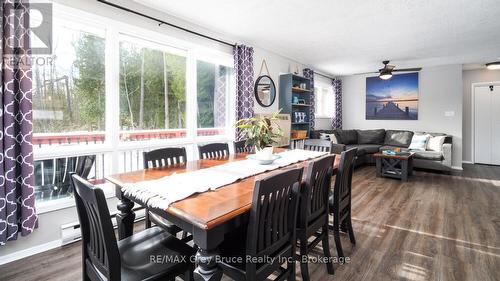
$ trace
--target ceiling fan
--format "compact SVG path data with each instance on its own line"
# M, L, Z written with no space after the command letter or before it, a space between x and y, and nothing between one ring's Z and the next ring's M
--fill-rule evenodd
M383 61L384 67L380 69L379 70L378 72L374 72L360 73L358 74L364 74L379 73L379 78L385 80L391 79L393 75L392 72L404 72L415 71L419 71L423 68L419 67L417 68L413 68L395 69L395 66L391 65L389 65L390 60L385 60L387 61Z

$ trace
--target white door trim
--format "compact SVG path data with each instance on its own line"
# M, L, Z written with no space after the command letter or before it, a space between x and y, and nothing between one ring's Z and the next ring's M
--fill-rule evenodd
M495 86L500 86L500 81L494 81L490 82L481 82L471 83L471 161L473 165L475 162L475 88L477 87L494 85Z

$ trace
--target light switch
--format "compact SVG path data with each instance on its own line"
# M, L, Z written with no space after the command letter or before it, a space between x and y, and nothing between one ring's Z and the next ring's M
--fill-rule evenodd
M451 117L455 116L455 111L445 111L445 117Z

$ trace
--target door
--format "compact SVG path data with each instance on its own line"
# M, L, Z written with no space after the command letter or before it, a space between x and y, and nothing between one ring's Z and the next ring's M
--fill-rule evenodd
M475 114L474 119L475 133L474 137L475 163L500 165L500 92L500 86L481 86L479 87L475 87L474 98L474 110Z
M494 89L491 94L492 102L491 101L492 125L492 143L491 150L492 164L496 165L500 165L500 85L496 85L498 86L494 86Z

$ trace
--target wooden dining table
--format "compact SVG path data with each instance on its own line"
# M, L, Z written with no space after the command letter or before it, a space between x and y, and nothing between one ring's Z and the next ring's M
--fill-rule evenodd
M148 207L148 210L166 219L183 230L192 234L194 242L198 248L195 258L196 267L194 273L195 281L211 281L220 280L222 276L222 271L217 264L218 247L224 240L224 235L249 222L248 221L255 182L266 177L292 167L303 167L305 176L311 159L294 164L278 169L249 177L211 191L195 194L189 197L173 203L166 209L161 209ZM248 154L244 153L238 153L215 159L207 159L192 161L165 167L147 169L107 176L107 180L115 185L116 195L120 202L116 207L120 211L116 216L120 240L132 235L135 216L133 209L135 203L146 208L146 202L124 194L121 188L126 184L130 184L157 179L177 173L183 173L211 167L234 161L245 160ZM339 160L337 158L332 171L336 174ZM182 188L182 186L165 186L165 188Z

